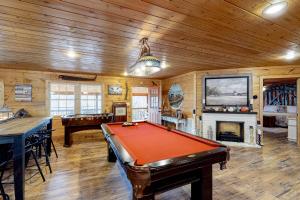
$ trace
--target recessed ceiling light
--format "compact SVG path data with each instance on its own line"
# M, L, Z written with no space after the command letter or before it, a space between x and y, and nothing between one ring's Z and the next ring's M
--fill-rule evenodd
M265 15L270 16L276 16L282 14L284 10L288 7L288 3L285 1L281 1L283 2L278 2L270 5L265 8L262 13Z
M167 68L167 65L165 61L162 61L161 63L161 67L162 69Z
M73 50L68 50L66 54L66 55L71 58L75 58L79 55Z
M123 75L126 76L129 74L126 72L124 72Z
M286 55L284 57L285 59L290 60L294 59L296 56L296 52L294 51L288 51Z

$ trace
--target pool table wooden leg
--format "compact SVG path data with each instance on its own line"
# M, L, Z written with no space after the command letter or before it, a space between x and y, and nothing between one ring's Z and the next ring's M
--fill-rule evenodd
M192 183L191 186L191 200L212 200L212 166L210 165L201 169L200 176L200 180Z
M132 200L155 200L155 194L153 193L149 194L148 194L140 198L138 198L133 195L133 196Z
M69 127L65 127L64 143L64 147L70 147L72 144L72 138L71 131Z

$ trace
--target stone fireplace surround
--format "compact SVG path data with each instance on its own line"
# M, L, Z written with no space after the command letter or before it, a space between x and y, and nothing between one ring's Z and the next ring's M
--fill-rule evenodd
M216 128L217 121L239 122L243 123L244 125L244 142L236 142L218 141L226 145L231 146L255 147L260 147L260 146L256 144L256 135L257 121L256 117L257 113L255 112L203 112L202 115L202 136L205 138L216 140L216 132L217 126ZM250 127L253 127L254 144L250 142ZM211 138L210 137L209 133L212 133Z

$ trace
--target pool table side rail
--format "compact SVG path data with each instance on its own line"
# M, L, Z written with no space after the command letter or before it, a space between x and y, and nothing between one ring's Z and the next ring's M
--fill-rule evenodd
M68 115L62 116L62 125L65 126L83 126L96 125L98 121L98 124L102 124L101 123L104 119L109 120L107 119L113 118L113 113L102 113L100 114L93 114L75 115ZM84 125L82 122L83 118L84 120Z
M107 125L114 124L123 124L121 123L109 123L101 125L102 131L105 137L111 148L115 151L117 151L116 156L122 163L121 164L136 168L141 167L147 167L152 168L155 170L164 168L168 168L171 166L176 166L180 165L182 166L190 162L203 163L208 159L210 160L211 156L219 158L214 161L214 163L220 163L220 168L222 169L226 168L226 164L230 157L229 151L230 151L229 147L211 140L208 141L216 145L220 146L215 149L203 152L181 156L163 160L157 161L143 165L137 165L135 161L123 145L121 144L108 127ZM182 132L175 130L184 136L189 134ZM161 126L162 129L166 127ZM200 138L202 143L204 141ZM194 137L196 136L191 136Z

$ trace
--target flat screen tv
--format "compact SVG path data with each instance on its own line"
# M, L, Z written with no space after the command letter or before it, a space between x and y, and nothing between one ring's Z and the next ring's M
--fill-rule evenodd
M208 106L249 106L249 76L234 76L232 77L209 77L205 78L205 105Z

